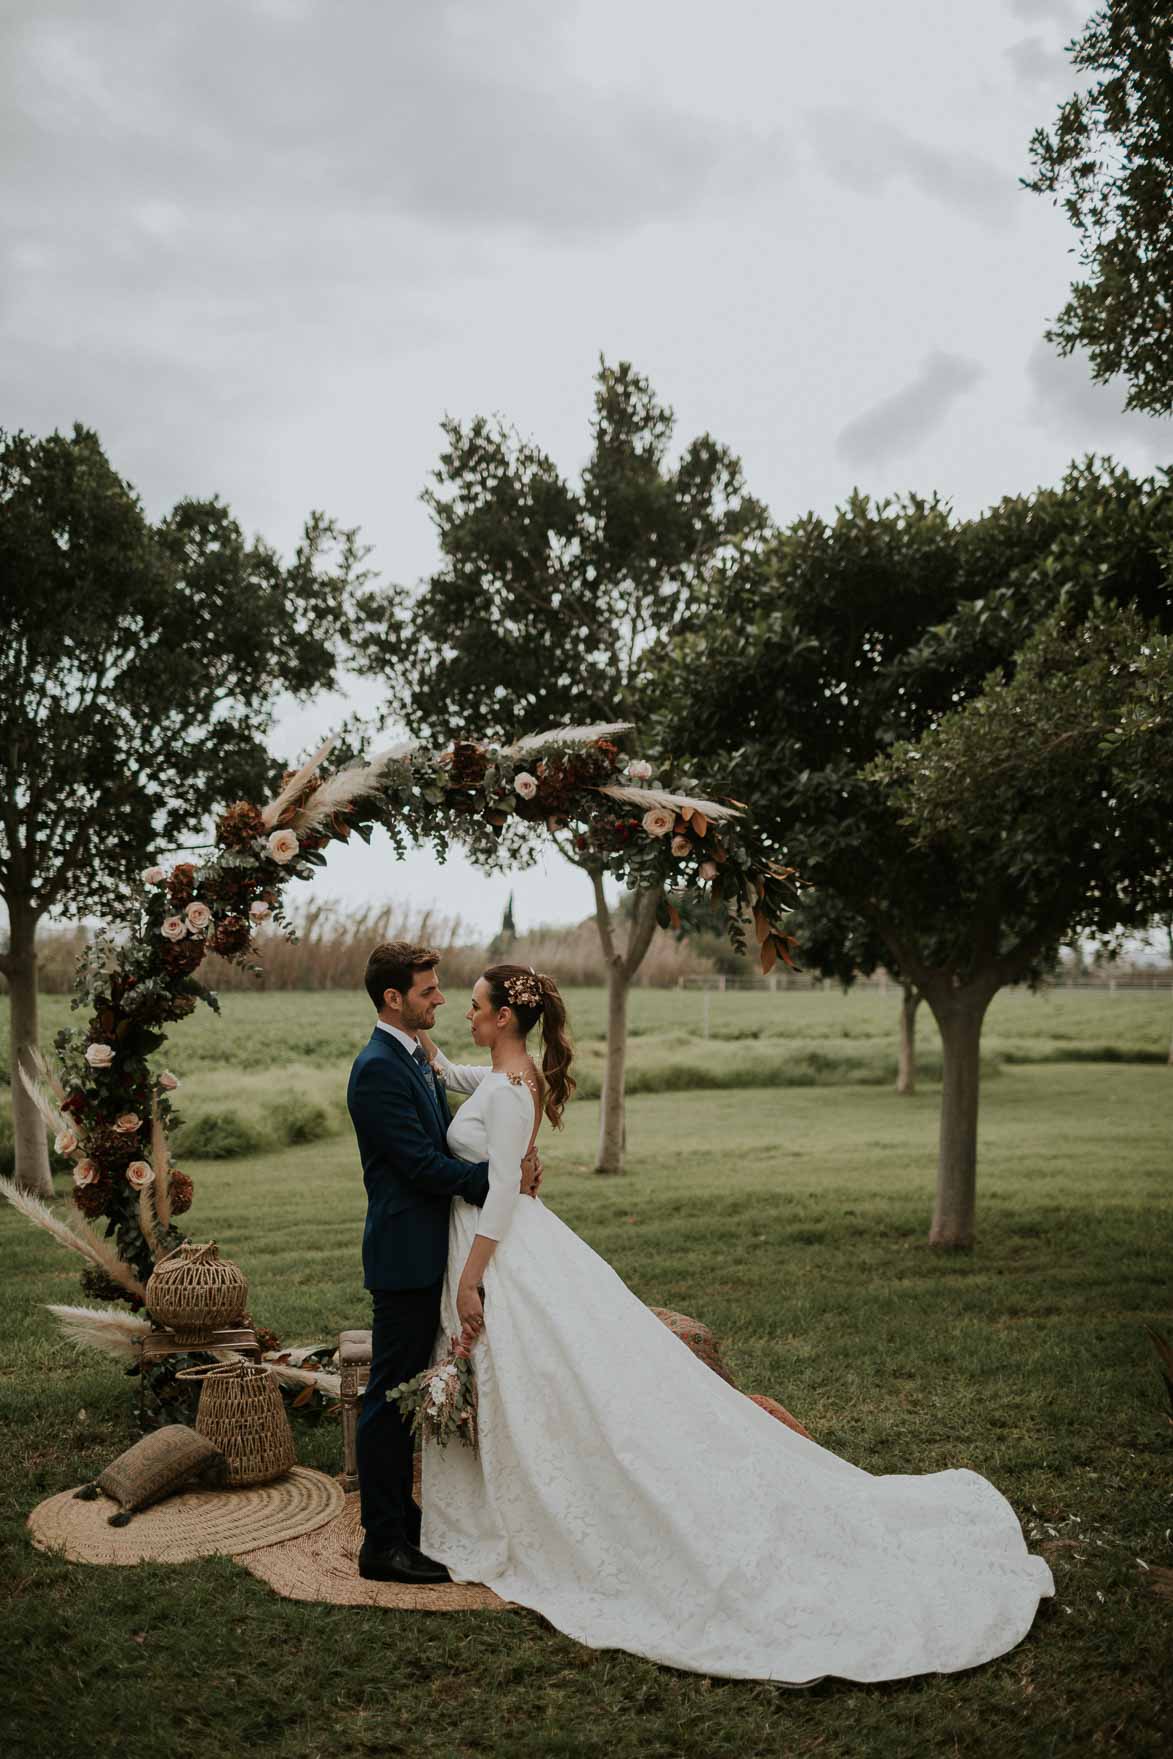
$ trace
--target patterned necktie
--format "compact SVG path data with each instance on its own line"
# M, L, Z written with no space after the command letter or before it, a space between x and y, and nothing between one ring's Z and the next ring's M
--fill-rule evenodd
M440 1108L440 1099L438 1085L434 1076L432 1066L422 1045L418 1045L412 1054L413 1058L418 1064L425 1079L438 1112Z

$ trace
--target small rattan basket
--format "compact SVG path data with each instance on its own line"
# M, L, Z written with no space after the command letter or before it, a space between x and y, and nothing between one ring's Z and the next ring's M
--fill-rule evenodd
M195 1430L218 1448L227 1460L227 1483L231 1488L264 1484L280 1476L296 1463L294 1438L278 1387L272 1375L261 1365L241 1361L181 1369L177 1379L202 1381Z
M221 1259L215 1241L200 1245L186 1241L156 1264L146 1285L146 1305L154 1321L175 1331L177 1341L204 1336L209 1332L233 1324L246 1310L248 1291L247 1279L234 1263Z

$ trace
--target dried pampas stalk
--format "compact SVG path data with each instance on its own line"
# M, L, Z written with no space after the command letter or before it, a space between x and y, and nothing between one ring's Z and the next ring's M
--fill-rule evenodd
M155 1176L153 1188L153 1208L160 1228L164 1233L170 1226L172 1217L170 1187L171 1167L167 1142L158 1108L157 1096L152 1095L151 1163Z
M581 726L556 727L539 733L527 735L505 750L504 755L512 757L531 753L546 746L589 744L599 739L612 737L632 730L634 723L623 722Z
M314 775L337 741L332 736L319 750L312 759L298 770L273 801L262 809L261 817L266 828L272 828L284 810L297 796Z
M110 1309L96 1309L47 1303L47 1309L59 1323L66 1339L78 1347L90 1348L105 1354L134 1360L142 1343L152 1330L150 1322L138 1316Z
M304 1389L317 1390L333 1398L341 1397L341 1378L339 1374L328 1371L311 1371L263 1358L261 1364L277 1381ZM217 1347L207 1352L218 1360L226 1362L247 1360L241 1353L229 1347Z
M44 1088L53 1094L59 1105L64 1101L66 1096L65 1089L53 1068L39 1046L31 1046L26 1050L26 1055L36 1077Z
M153 1198L155 1181L153 1180L140 1187L138 1209L140 1230L153 1258L157 1262L167 1249L161 1236Z
M37 1076L22 1064L20 1068L20 1077L22 1084L34 1103L45 1123L55 1136L69 1129L66 1119L49 1097Z
M48 1232L63 1246L78 1253L103 1271L139 1300L145 1300L145 1290L131 1268L82 1220L76 1229L56 1216L41 1199L20 1189L10 1180L0 1177L0 1194L28 1219Z
M598 787L597 791L620 802L640 806L645 809L662 808L679 812L686 809L700 814L710 821L728 820L741 815L736 808L704 800L654 789L614 784L606 784Z

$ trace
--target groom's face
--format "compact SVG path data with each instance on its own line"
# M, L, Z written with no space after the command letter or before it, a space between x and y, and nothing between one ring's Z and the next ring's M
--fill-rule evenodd
M434 967L413 972L411 989L401 998L400 1017L402 1027L409 1031L430 1030L434 1023L436 1010L446 1002L439 985L438 970Z

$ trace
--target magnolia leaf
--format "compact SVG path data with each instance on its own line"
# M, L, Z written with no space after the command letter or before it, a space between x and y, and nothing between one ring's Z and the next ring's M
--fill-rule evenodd
M771 971L777 960L778 951L775 939L771 936L762 943L761 950L761 967L763 974L767 974Z

